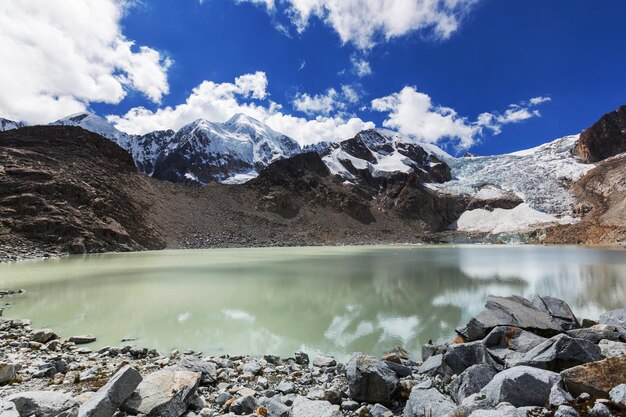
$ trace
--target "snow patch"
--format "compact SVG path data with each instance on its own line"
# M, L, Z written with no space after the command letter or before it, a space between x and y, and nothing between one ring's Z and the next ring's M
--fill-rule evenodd
M531 230L543 226L562 224L570 224L574 222L574 219L568 216L560 218L535 210L525 203L523 203L512 209L503 209L497 208L492 211L481 209L477 209L464 212L456 222L450 226L450 229L469 232L484 232L493 234L517 232Z

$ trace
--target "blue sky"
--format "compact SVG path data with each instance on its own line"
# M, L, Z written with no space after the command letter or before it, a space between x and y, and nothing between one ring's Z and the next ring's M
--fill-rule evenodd
M455 8L420 9L421 0L415 0L414 22L402 22L403 11L378 20L350 22L350 11L333 9L333 0L316 0L321 8L302 23L302 0L204 0L150 0L128 6L113 0L86 0L85 16L108 1L122 11L106 23L119 32L114 39L134 42L127 52L116 46L116 60L106 64L110 73L93 75L88 55L86 70L97 83L107 75L120 82L122 92L110 82L95 93L91 86L75 91L59 80L41 87L39 95L63 84L66 89L52 95L55 113L40 112L33 116L0 98L0 116L21 116L34 122L79 110L83 107L104 115L119 115L110 119L125 131L177 127L200 115L210 120L227 118L229 111L244 111L305 142L351 134L362 127L386 126L447 147L450 152L501 153L531 147L564 135L577 133L609 111L626 102L626 54L623 47L626 40L626 2L618 0L595 1L579 0L532 1L512 0L457 0ZM194 97L200 103L179 109L202 83L212 83ZM17 0L9 0L5 15L20 13ZM18 37L8 29L0 29L0 43ZM367 7L373 0L347 0L355 7ZM358 74L355 61L371 68L371 74ZM374 34L360 32L364 26L382 24ZM440 13L437 18L423 20L420 11ZM257 74L236 87L235 79L248 74ZM80 37L80 30L70 27L68 36ZM481 114L489 113L488 121L479 122ZM447 18L455 19L451 30ZM92 25L101 24L95 15ZM229 89L225 96L216 90ZM60 100L68 95L67 106Z

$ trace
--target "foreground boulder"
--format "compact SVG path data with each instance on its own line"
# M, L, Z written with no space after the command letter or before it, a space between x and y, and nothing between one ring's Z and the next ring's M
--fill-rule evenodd
M184 355L181 360L179 367L180 369L199 373L201 374L201 383L205 385L213 383L217 380L217 372L216 365L211 362L199 359L189 355Z
M112 378L80 407L79 413L79 417L111 417L123 403L127 399L131 396L142 380L141 375L133 368L127 365L119 370Z
M298 396L293 403L290 413L290 417L342 417L342 415L338 408L326 401L318 401L310 400L302 396Z
M442 358L442 366L443 372L447 375L452 375L461 373L471 366L481 364L487 362L486 351L484 346L481 341L475 341L477 342L454 344L449 346Z
M573 338L565 334L560 334L543 342L529 351L517 360L512 362L511 366L525 365L557 372L576 366L587 363L600 360L602 357L600 347L592 342L584 339L579 339Z
M482 364L480 365L474 365L468 368L464 371L453 381L449 384L448 389L451 395L457 404L461 404L465 398L480 391L494 378L498 371L493 366L486 364Z
M426 416L433 417L441 417L448 416L455 408L455 404L447 397L440 393L437 389L433 387L431 381L427 381L412 388L409 399L404 407L403 417L422 417Z
M539 335L549 337L558 334L564 330L559 322L551 316L548 312L541 310L534 304L525 298L517 296L507 297L488 296L484 310L471 320L465 327L456 331L467 340L470 341L482 340L490 331L499 326L512 326L527 330Z
M27 417L31 416L42 417L77 417L80 404L69 395L64 393L52 391L31 391L14 394L7 397L5 401L14 403L15 408L21 417Z
M357 401L372 403L385 403L390 401L392 395L397 388L398 380L395 372L384 362L374 357L360 354L355 354L347 364L346 371L349 387L350 397Z
M600 324L604 324L616 326L626 329L626 309L618 309L603 313L600 317L599 322Z
M533 300L533 304L539 309L549 314L552 318L558 322L563 330L569 330L579 328L580 324L578 320L567 303L560 299L549 296L536 296Z
M620 356L586 364L565 370L561 374L564 383L569 392L575 396L585 393L589 394L594 398L608 398L610 390L619 384L623 384L626 379L626 356Z
M20 417L18 412L13 402L3 401L5 400L0 399L0 416L3 417Z
M547 339L516 327L508 326L498 326L491 331L483 340L482 342L485 347L488 354L497 364L506 366L509 363L520 358L527 352L546 340ZM504 368L500 366L500 371Z
M516 407L531 406L543 406L548 402L552 386L561 381L561 376L557 373L551 371L525 366L519 366L505 370L496 375L482 390L486 397L487 402L493 406L506 401Z
M196 372L166 369L152 373L147 376L139 385L136 390L122 407L126 411L135 414L144 414L148 416L171 417L178 417L187 410L188 403L195 392L200 382L201 374Z

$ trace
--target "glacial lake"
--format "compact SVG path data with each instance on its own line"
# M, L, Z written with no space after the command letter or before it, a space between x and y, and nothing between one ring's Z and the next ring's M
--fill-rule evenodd
M123 346L123 338L138 338L133 343L163 351L190 348L210 355L231 354L276 354L286 357L299 350L330 353L342 358L354 351L379 354L395 346L402 346L418 357L422 345L430 340L443 341L453 337L455 328L464 324L483 307L487 295L550 295L566 299L578 316L596 318L603 310L626 307L626 250L580 247L506 246L391 246L191 250L76 256L47 260L0 264L0 289L26 289L26 294L4 298L1 303L11 303L4 312L5 318L31 318L34 328L50 327L63 337L89 333L98 337L97 342L89 346L95 349L106 345Z

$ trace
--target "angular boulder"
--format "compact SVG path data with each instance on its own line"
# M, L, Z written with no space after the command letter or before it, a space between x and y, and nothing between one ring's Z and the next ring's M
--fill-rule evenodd
M577 396L583 393L588 393L594 398L608 398L610 390L620 384L624 383L626 376L626 356L620 356L586 364L564 370L561 374L564 383L567 389L572 395Z
M626 382L615 387L609 392L609 396L612 402L617 405L623 408L626 408Z
M21 417L35 416L40 417L77 417L80 404L69 395L64 393L53 391L30 391L15 394L8 396L3 400L14 403L15 408Z
M213 383L217 381L217 368L215 364L189 355L184 355L181 360L179 365L179 369L188 371L201 373L201 384L209 384Z
M600 347L602 355L606 358L616 357L626 355L626 343L614 341L607 340L603 340L597 345Z
M490 357L497 363L501 365L505 365L512 360L521 357L521 356L547 339L519 328L510 326L498 326L491 331L482 341Z
M50 342L48 341L54 340L60 338L50 329L41 329L39 330L35 330L31 335L31 339L32 341L44 344Z
M481 341L476 341L476 342L453 344L448 347L442 358L442 369L445 375L450 375L459 374L461 373L471 366L481 364L487 362L487 356L485 348Z
M437 354L428 357L418 368L418 373L423 374L427 374L433 376L442 373L442 366L443 354Z
M618 341L622 338L622 332L620 332L616 326L603 324L599 324L591 327L571 330L567 332L568 335L575 338L584 339L592 342L596 344L603 340Z
M429 383L423 383L412 388L409 399L404 407L403 417L422 417L426 416L433 417L441 417L448 416L455 408L455 404L449 399L441 393Z
M553 318L550 314L537 308L533 303L526 299L518 296L504 297L489 296L484 309L475 317L471 319L464 329L457 330L466 340L471 341L482 340L490 331L499 326L511 326L521 328L543 336L552 336L559 333L563 330L559 322Z
M386 403L390 401L392 395L397 388L398 380L395 372L389 368L387 364L374 357L360 354L356 354L351 357L346 367L346 373L348 381L350 397L360 402L377 403Z
M111 417L118 409L133 393L142 380L141 375L135 369L128 365L126 365L119 370L111 379L84 403L80 406L79 413L79 417Z
M493 366L486 364L472 365L464 371L453 381L448 385L448 390L457 404L461 404L465 398L482 390L495 376L498 372Z
M572 330L580 327L580 324L578 320L567 303L560 299L549 296L536 296L533 300L533 304L539 309L549 314L552 318L558 322L563 330Z
M154 416L165 417L179 417L187 408L189 401L195 392L199 384L201 378L201 374L197 372L185 371L170 369L164 369L148 375L144 379L139 385L136 390L124 404L122 407L125 411L135 414L144 414L150 417Z
M4 362L0 361L0 385L4 384L11 381L15 378L16 372L16 368L14 367L16 366L11 363Z
M481 392L485 394L487 402L494 406L503 402L507 402L516 407L533 406L544 406L548 401L552 387L561 381L561 376L557 373L551 371L525 366L518 366L501 372L494 377L493 380L486 385Z
M290 417L343 417L337 406L334 406L326 401L320 401L310 400L299 395L294 401L289 414Z
M618 309L603 313L600 317L599 322L600 324L604 324L618 326L626 330L626 309Z
M0 399L0 417L20 417L20 416L13 402L3 401L5 400Z
M559 406L554 415L554 417L579 417L579 414L573 407L565 405L560 405L562 406Z
M549 370L556 372L576 366L602 359L600 347L590 341L582 339L576 339L564 334L560 334L543 342L524 354L521 358L511 361L509 365L514 366L524 365Z

